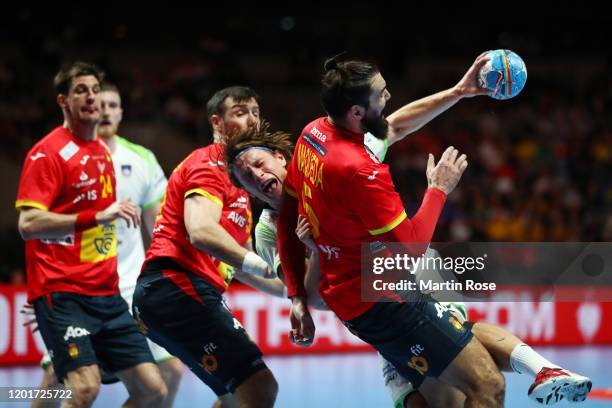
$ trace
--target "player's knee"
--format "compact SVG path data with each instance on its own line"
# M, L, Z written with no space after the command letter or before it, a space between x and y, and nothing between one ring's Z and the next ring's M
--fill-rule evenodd
M481 367L480 372L479 384L487 389L489 392L494 391L503 391L505 388L505 380L503 375L495 364L488 364Z
M149 397L149 402L146 406L163 406L163 404L168 395L168 391L166 386L164 384L163 387L156 390L156 392Z
M100 387L100 375L97 366L84 366L69 372L64 381L66 388L72 389L72 403L76 406L87 406L91 405L99 393Z
M273 407L278 391L278 384L270 370L266 368L257 372L250 377L242 384L237 388L235 394L238 400L238 405L241 406L256 407Z
M178 384L182 376L183 370L182 364L178 358L173 358L164 362L159 365L161 373L165 383L169 386L172 384Z
M505 379L502 373L498 369L495 374L488 378L488 383L487 385L489 389L489 395L491 395L494 402L501 406L503 405L505 394Z
M161 386L156 388L151 388L147 390L143 390L144 392L138 396L134 396L134 400L139 402L139 404L143 406L154 407L161 407L166 399L168 394L167 387L162 382Z
M278 384L271 371L267 369L260 371L261 375L258 382L262 388L261 396L264 401L268 402L271 407L275 402L278 391Z
M168 393L167 387L162 378L159 371L156 366L152 365L153 370L147 370L145 375L141 374L134 383L126 383L131 399L140 405L149 406L161 406Z
M497 369L487 370L486 375L482 375L479 380L477 387L473 388L470 396L472 400L480 400L484 405L493 407L498 406L503 406L505 394L505 380L503 374Z
M81 381L75 382L74 384L70 384L70 388L72 391L74 404L77 406L90 406L96 398L99 392L100 388L100 383L95 381L92 379L84 379Z
M155 405L160 405L168 395L168 391L167 387L160 375L156 376L150 376L144 384L143 393L145 394L143 399L147 399L148 404Z

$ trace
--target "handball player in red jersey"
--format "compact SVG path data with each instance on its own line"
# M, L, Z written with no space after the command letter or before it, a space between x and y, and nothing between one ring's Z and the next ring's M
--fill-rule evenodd
M115 219L122 218L133 226L140 224L140 216L136 206L128 200L116 201L115 177L110 152L96 131L101 116L100 82L103 74L94 65L78 62L63 67L54 79L58 103L63 112L64 122L35 145L26 156L21 176L16 204L19 214L18 228L26 243L26 263L28 286L28 302L33 304L38 326L50 355L57 378L72 391L71 397L64 402L71 406L90 406L98 395L100 384L100 368L114 374L124 382L132 400L137 406L160 406L167 392L157 367L154 363L145 338L134 323L126 303L119 294L117 268Z
M179 358L220 397L218 405L236 404L246 407L270 407L274 404L278 386L271 372L264 363L260 349L250 338L240 323L225 306L222 295L234 277L260 289L276 277L264 260L252 251L250 238L252 219L248 193L231 184L224 161L224 140L245 129L260 126L258 95L251 88L236 86L219 90L207 104L208 115L214 132L214 144L195 150L171 174L154 230L152 239L134 296L134 314L149 337Z
M312 341L314 327L308 311L304 279L304 265L296 255L304 252L294 233L298 214L305 215L320 253L321 282L319 291L323 299L353 333L372 345L416 388L427 387L431 392L440 383L460 390L465 396L465 406L503 406L504 381L491 356L471 332L471 325L458 324L445 307L425 296L413 303L404 303L391 297L377 302L361 302L360 252L362 243L404 242L408 251L423 252L432 237L436 223L447 196L455 187L467 165L466 157L450 146L436 165L431 154L427 166L428 187L421 206L413 218L408 219L386 166L363 143L366 131L382 140L396 140L417 129L463 98L487 93L476 84L475 75L486 60L481 54L457 86L406 105L386 118L382 113L390 96L384 78L373 64L361 61L338 61L337 57L326 61L321 101L328 115L308 124L299 138L285 181L285 195L278 222L279 251L289 295L293 301L291 316L293 339L300 344ZM573 401L584 401L592 385L589 379L552 365L520 342L511 352L510 365L520 372L530 372L536 367L537 378L529 390L530 398L549 406L563 398Z

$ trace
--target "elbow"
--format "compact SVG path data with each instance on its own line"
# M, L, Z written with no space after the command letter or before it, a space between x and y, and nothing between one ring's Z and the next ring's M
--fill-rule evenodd
M201 245L202 243L202 239L201 235L198 231L194 231L189 233L189 238L190 244L197 247Z

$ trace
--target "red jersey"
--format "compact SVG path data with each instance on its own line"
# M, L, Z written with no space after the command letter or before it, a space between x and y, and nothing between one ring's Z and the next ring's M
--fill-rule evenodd
M170 258L185 269L205 279L221 292L225 291L234 275L233 268L193 246L190 242L184 221L184 199L193 194L198 194L208 198L223 208L219 224L241 245L245 245L249 242L252 223L249 196L245 191L234 186L229 179L224 161L224 148L222 144L215 143L194 151L181 163L177 166L170 177L157 219L151 244L147 252L145 264L154 259L163 257Z
M16 209L31 207L62 214L73 214L86 210L102 211L115 201L115 177L110 152L100 137L92 141L80 140L64 127L58 127L42 139L28 152L22 171L16 203ZM73 233L59 239L34 239L26 241L26 258L29 302L50 292L72 292L93 296L111 295L118 293L115 223L111 222L84 231Z
M396 191L387 165L382 163L364 144L364 135L340 128L330 124L327 118L319 118L306 126L296 144L295 150L285 181L285 191L299 200L299 213L306 215L312 228L313 237L319 249L320 254L321 282L318 290L328 306L344 321L358 316L370 308L374 303L361 301L361 244L376 241L400 241L408 237L391 237L387 234L405 221L409 222L399 195ZM430 202L437 212L433 221L434 226L445 199L444 192L431 188L427 193ZM287 266L293 268L290 254L281 246L281 259L284 273ZM405 242L430 242L433 227L430 232L412 237L419 240ZM279 229L279 244L287 242ZM296 289L288 283L289 295L293 295ZM428 241L421 241L425 237Z

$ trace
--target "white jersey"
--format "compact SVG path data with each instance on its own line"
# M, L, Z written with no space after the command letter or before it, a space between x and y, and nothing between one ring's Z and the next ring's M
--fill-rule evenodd
M277 270L280 265L280 260L278 254L276 232L277 234L277 212L267 208L263 210L255 227L255 231L256 251L273 271L277 272Z
M386 156L388 148L388 141L386 138L383 140L379 139L369 132L364 134L364 144L382 163Z
M147 209L161 201L167 185L167 180L153 153L149 150L139 145L130 142L116 135L116 151L112 154L117 186L117 200L130 199L143 210ZM145 252L142 237L141 228L127 227L127 223L120 219L117 223L117 248L119 283L120 292L130 306L133 293L140 270L145 258Z

